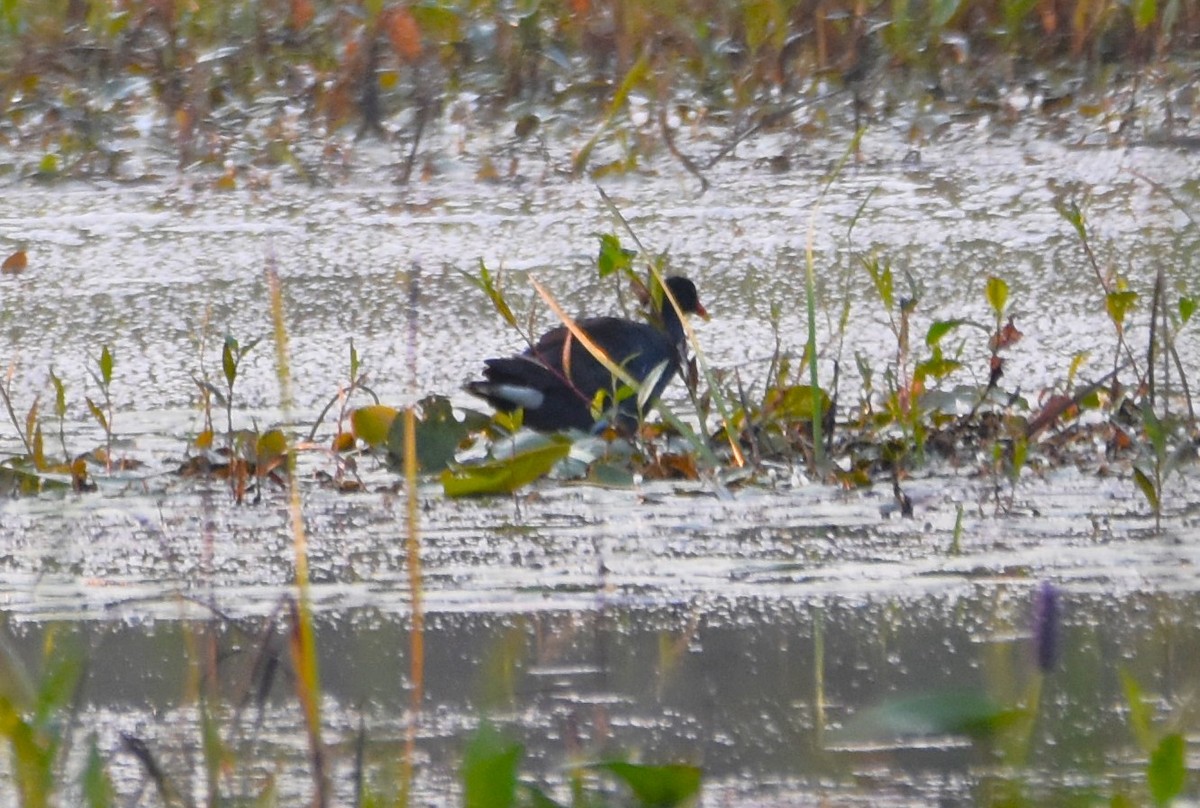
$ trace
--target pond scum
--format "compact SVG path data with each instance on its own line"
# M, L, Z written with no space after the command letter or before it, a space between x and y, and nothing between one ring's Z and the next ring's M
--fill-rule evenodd
M562 116L584 109L596 130L575 149L568 173L593 177L636 170L639 154L663 148L704 184L704 168L677 148L667 110L725 121L730 145L774 125L801 104L828 91L852 94L857 111L864 80L884 65L916 73L955 72L963 103L995 104L989 72L1021 83L1020 71L1075 64L1101 85L1120 70L1166 84L1186 72L1167 60L1200 40L1200 6L1181 0L979 0L812 2L783 0L639 2L444 3L188 2L169 0L0 0L0 174L43 180L97 176L142 179L125 167L145 109L161 111L154 134L173 145L179 167L211 166L216 188L235 187L254 165L285 166L311 182L330 180L343 156L329 134L344 130L407 142L395 179L416 180L422 135L456 93L471 94L522 141ZM612 486L661 477L694 480L718 490L767 483L779 464L800 468L819 483L850 487L889 482L901 514L912 513L904 480L932 463L968 466L991 481L995 510L1005 512L1022 471L1076 463L1100 474L1127 474L1160 523L1170 477L1195 458L1200 437L1191 388L1175 346L1193 327L1197 291L1167 286L1161 272L1148 295L1096 260L1082 200L1062 206L1111 325L1111 371L1097 378L1079 379L1083 351L1059 385L1035 402L1011 391L1003 367L1021 339L1004 278L988 277L979 290L992 314L990 321L944 320L912 334L922 294L876 255L858 257L895 338L894 355L882 369L856 357L861 390L840 389L840 357L816 340L812 258L807 262L809 342L797 361L777 352L762 389L748 389L735 371L709 367L697 342L687 381L694 413L683 419L666 410L631 434L530 437L515 416L456 411L444 397L429 397L401 411L374 400L351 344L348 378L307 436L232 429L241 362L257 343L225 337L219 379L197 380L206 422L179 474L224 478L236 502L288 491L295 551L296 597L263 635L287 634L286 652L265 639L258 650L252 692L267 693L280 666L287 666L307 731L313 804L332 804L296 469L297 453L310 450L329 413L336 421L331 470L318 474L321 485L356 491L355 456L384 453L400 473L408 498L407 568L414 606L409 658L413 716L422 710L423 646L417 483L437 474L447 496L511 493L550 474ZM0 727L20 804L41 807L73 795L89 806L121 805L93 737L77 782L67 782L65 751L86 662L52 641L37 677L0 643ZM114 455L115 407L109 391L121 359L100 345L93 373L100 395L86 407L106 436L103 446L75 454L64 437L68 391L54 374L52 415L14 400L10 368L0 397L23 450L0 464L0 488L15 496L58 488L92 492L93 478L131 461ZM920 715L931 730L993 742L1011 764L1022 764L1038 704L1039 676L1011 705L959 694L885 704L864 723L901 724ZM638 805L668 806L696 800L703 773L692 764L579 761L565 774L573 806L609 804L613 781ZM464 805L557 805L544 787L519 778L523 748L486 722L466 747L461 771ZM1187 788L1183 733L1154 723L1137 682L1125 678L1128 719L1146 757L1146 797L1164 805ZM230 741L239 718L218 721L219 669L197 650L195 692L209 805L222 804L238 761ZM621 232L602 236L596 269L652 294L667 270L612 209ZM623 162L596 165L591 158L603 137L620 137L633 95L654 99L659 139L629 148ZM359 750L354 789L359 805L408 804L417 720L413 720L388 793L373 790ZM165 805L193 802L147 741L129 733L123 742ZM1035 643L1040 673L1054 668L1058 594L1045 586L1037 593ZM282 406L289 407L288 356L277 277L268 268ZM481 264L475 280L499 315L519 329L498 279ZM980 344L988 362L974 387L955 381ZM1150 325L1148 345L1132 346L1125 335L1135 317ZM1018 777L993 803L1025 805ZM2 261L5 275L25 270L23 251ZM250 804L275 804L273 781ZM617 388L598 410L637 390ZM549 308L559 311L550 290L538 289ZM1046 103L1076 104L1069 92Z

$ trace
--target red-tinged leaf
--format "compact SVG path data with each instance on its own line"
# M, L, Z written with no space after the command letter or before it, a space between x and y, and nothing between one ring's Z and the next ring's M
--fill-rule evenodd
M291 27L296 31L301 31L306 28L312 21L315 15L314 7L311 0L291 0L290 7L290 19Z
M28 264L27 255L24 250L20 250L13 253L6 258L0 266L0 274L16 275L22 272L26 269Z
M422 51L421 32L416 20L410 11L405 7L400 6L391 9L385 14L381 21L393 50L405 61L414 62L420 57Z
M994 351L999 351L1009 347L1016 343L1023 337L1023 333L1015 327L1013 318L1010 317L1005 325L997 333L993 335L988 346Z

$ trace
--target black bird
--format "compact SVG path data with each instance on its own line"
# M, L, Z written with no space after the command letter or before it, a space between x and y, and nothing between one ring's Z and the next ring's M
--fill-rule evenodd
M517 356L485 360L484 381L470 382L465 388L503 412L524 408L524 424L542 432L573 428L589 431L598 426L591 409L599 390L611 394L622 385L563 325L543 334L534 346ZM591 340L641 384L661 365L665 365L646 401L655 400L679 369L685 355L685 333L678 313L664 294L661 316L662 327L611 316L582 319L576 323ZM683 312L708 318L692 280L677 276L664 280ZM639 413L636 396L628 396L618 404L619 421L626 428L636 425Z

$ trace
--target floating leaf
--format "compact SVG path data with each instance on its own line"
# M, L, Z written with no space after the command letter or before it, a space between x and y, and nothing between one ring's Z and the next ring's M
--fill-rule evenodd
M546 444L537 448L516 454L509 458L473 465L457 467L443 471L441 478L445 493L452 497L510 493L548 473L554 465L568 454L571 445L569 440L561 436L551 436Z
M351 428L354 436L373 448L377 448L386 444L391 430L398 414L398 409L384 405L371 405L355 409L350 414Z
M491 724L484 722L466 747L461 772L463 783L463 803L466 808L510 808L516 803L517 767L524 750L522 745L501 735Z
M858 738L870 737L954 734L980 738L991 736L1023 715L1025 711L1000 706L984 693L975 691L946 691L926 694L890 701L861 713L852 720L846 730L848 736Z
M1185 743L1182 735L1178 733L1171 733L1162 738L1151 754L1147 768L1147 777L1151 795L1157 805L1165 805L1182 793L1186 782Z
M18 250L7 257L0 266L0 274L17 275L24 271L27 267L28 262L25 250Z
M285 455L288 450L287 436L280 429L274 429L261 434L255 442L256 458L257 462L260 466L269 465Z
M683 764L653 765L637 764L620 761L592 764L591 769L608 772L629 787L641 805L656 808L666 808L683 804L699 794L701 786L702 771L699 767Z
M472 432L483 428L491 420L479 412L468 411L465 419L461 421L455 417L453 407L449 399L443 396L432 395L418 402L415 440L418 465L421 471L430 472L445 469L453 459L460 443ZM392 424L387 437L388 461L397 469L403 468L405 432L405 419L397 418Z

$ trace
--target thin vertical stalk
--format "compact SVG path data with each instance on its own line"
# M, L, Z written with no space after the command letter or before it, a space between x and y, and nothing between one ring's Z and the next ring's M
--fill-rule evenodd
M416 419L415 404L405 408L404 470L406 489L406 559L411 597L412 621L410 636L410 719L407 725L402 775L402 804L408 805L412 784L417 730L421 715L424 690L424 637L423 580L420 548L418 482L418 467L416 445ZM420 266L415 264L409 281L407 359L414 393L418 388L417 362L419 285Z
M294 448L286 453L286 470L289 494L289 518L293 541L297 601L292 604L292 652L297 678L297 692L304 713L309 740L315 793L313 804L321 808L329 805L329 789L321 731L320 699L321 693L318 664L310 603L307 543L296 471L296 454ZM288 336L284 317L281 282L272 258L266 271L276 350L276 372L280 387L281 411L286 422L292 405Z

